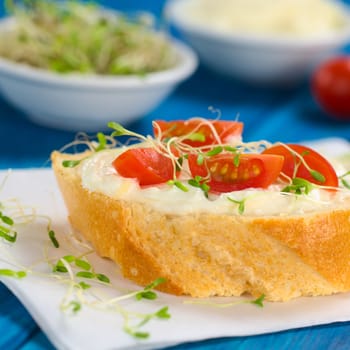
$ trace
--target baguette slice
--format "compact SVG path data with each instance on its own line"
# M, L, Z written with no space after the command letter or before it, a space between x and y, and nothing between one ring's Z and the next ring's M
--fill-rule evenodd
M69 219L73 229L80 232L94 247L99 255L113 260L120 266L124 276L140 285L145 286L160 277L166 278L166 283L160 285L158 289L172 294L196 297L225 296L239 296L246 292L257 297L264 294L266 299L272 301L286 301L296 297L326 295L350 290L350 208L311 213L307 215L254 217L234 215L217 215L213 213L199 213L195 215L181 215L161 213L144 204L130 201L116 200L98 192L92 192L82 187L79 168L64 168L61 161L69 159L82 159L86 154L71 155L53 152L52 157L53 168L61 191L69 213Z

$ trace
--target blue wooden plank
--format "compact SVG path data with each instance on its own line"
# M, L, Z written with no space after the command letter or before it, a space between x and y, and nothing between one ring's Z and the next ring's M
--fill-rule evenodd
M201 66L197 73L188 81L182 84L175 92L154 111L139 121L128 126L138 132L151 133L151 119L182 119L197 115L208 117L214 116L208 109L210 105L221 111L223 119L233 119L238 113L245 124L244 137L248 140L267 139L271 141L283 140L289 142L332 136L350 137L350 123L341 123L327 117L314 103L311 96L308 82L294 90L278 90L262 88L252 88L225 77L215 74ZM74 133L48 129L31 123L19 112L0 97L0 115L2 142L0 156L0 168L41 166L45 164L51 150L59 148L74 139ZM258 336L217 339L181 345L170 349L175 350L185 350L189 349L208 350L237 349L242 350L259 349L279 350L292 349L311 350L350 349L350 322L336 324L308 328ZM0 349L45 350L53 348L49 341L36 325L28 313L13 295L0 283L0 325L2 332L0 339ZM107 0L100 3L127 11L142 9L150 10L159 17L162 12L163 0ZM3 3L0 7L0 16L4 15Z
M18 349L30 339L33 333L39 331L39 329L25 308L21 305L16 297L0 282L0 329L2 330L0 340L0 348L9 350L14 349Z
M53 346L45 335L44 333L39 330L38 331L33 333L31 338L27 339L29 340L18 349L22 350L54 350Z

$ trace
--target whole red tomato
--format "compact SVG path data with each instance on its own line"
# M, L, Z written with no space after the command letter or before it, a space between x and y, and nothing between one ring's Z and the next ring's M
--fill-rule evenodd
M326 113L339 119L346 120L350 120L350 56L339 56L331 59L322 64L316 69L312 78L311 87L314 98Z

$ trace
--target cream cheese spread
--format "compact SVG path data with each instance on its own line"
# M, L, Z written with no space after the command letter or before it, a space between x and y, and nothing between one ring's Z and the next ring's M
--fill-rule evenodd
M322 35L339 30L345 27L348 21L344 10L333 1L327 0L285 0L281 1L269 0L190 0L185 3L186 8L183 12L183 16L192 22L201 25L226 33L232 33L266 35L285 35L295 37L304 37Z
M100 192L114 199L139 202L152 207L156 210L164 213L179 214L192 214L202 212L209 212L217 214L234 215L259 216L303 214L320 210L326 210L339 207L350 206L350 191L331 192L314 188L309 195L299 195L280 193L281 186L273 185L266 189L250 189L217 195L211 195L207 199L201 189L193 187L184 182L189 191L185 192L175 186L165 184L141 188L136 180L122 177L117 172L112 165L114 159L127 148L118 148L98 152L83 161L79 168L83 187L91 191ZM239 213L239 205L231 200L244 201L244 213Z

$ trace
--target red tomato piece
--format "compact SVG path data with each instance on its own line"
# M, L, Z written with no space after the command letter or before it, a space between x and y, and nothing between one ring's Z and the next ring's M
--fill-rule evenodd
M185 139L183 142L193 147L198 147L222 143L229 143L231 138L241 136L243 129L243 123L235 121L209 120L205 122L199 119L191 119L186 121L181 120L173 121L163 121L161 120L155 121L158 125L161 131L163 139L188 135L189 138ZM210 123L219 137L220 141L217 140L210 126ZM155 136L158 136L158 129L154 127L154 132ZM203 140L198 140L198 137L193 138L194 136L199 136L203 138Z
M282 168L284 160L283 156L255 154L243 154L239 155L239 161L238 166L234 164L235 154L220 154L206 158L203 164L198 165L198 156L194 154L190 154L188 158L190 171L193 177L198 176L205 177L209 175L208 185L210 186L210 191L219 193L235 191L250 188L265 188L276 181Z
M311 88L315 99L324 111L330 115L338 118L350 120L350 56L343 56L331 59L320 65L316 70L313 76L311 84Z
M324 157L314 150L305 146L293 144L286 144L294 153L289 150L283 145L279 145L273 146L263 151L262 154L279 155L284 156L284 162L282 172L291 178L296 177L302 178L316 184L321 185L337 187L338 185L338 179L335 171L330 163ZM305 165L301 163L299 159L295 154L296 153L301 155L309 168L323 175L325 181L322 182L315 179Z
M113 165L116 170L121 176L129 178L136 178L141 186L152 185L163 183L173 178L174 174L174 166L172 162L169 158L152 148L132 148L122 153L113 161Z

